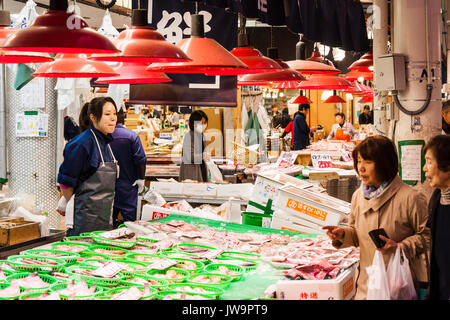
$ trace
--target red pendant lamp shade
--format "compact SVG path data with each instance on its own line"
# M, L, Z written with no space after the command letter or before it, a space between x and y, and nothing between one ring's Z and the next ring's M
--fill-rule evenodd
M46 53L19 52L9 51L0 51L0 63L38 63L52 61L53 59ZM17 29L9 27L10 23L10 15L9 11L0 10L0 46L4 43L9 36L17 32Z
M312 104L313 102L305 96L301 95L299 96L295 99L295 100L290 103L294 104Z
M235 70L230 71L233 75L242 74L253 74L274 72L278 71L282 71L283 69L276 61L265 56L261 52L255 48L248 46L244 47L237 47L231 50L231 54L232 54L249 67L249 69ZM227 75L227 71L222 71L220 75ZM210 73L206 72L207 75L213 75L214 72Z
M300 89L300 83L297 81L283 81L285 82L280 82L275 84L273 87L275 89Z
M239 76L237 86L259 85L269 85L273 83L292 81L299 82L307 79L297 71L290 68L286 63L279 59L274 59L282 68L283 66L283 71L274 72L261 74L253 74Z
M293 60L285 62L289 65L289 67L303 74L335 74L340 73L340 70L328 65L319 62L303 60Z
M362 97L359 101L361 103L373 103L374 99L373 95L366 95Z
M373 54L371 53L366 53L358 60L352 63L348 68L350 70L356 70L362 72L373 72L374 68L373 61Z
M324 103L345 103L346 101L338 95L335 94L335 95L330 96L329 98L324 101Z
M43 64L40 68L36 70L33 76L38 77L61 78L91 78L117 76L118 74L109 66L105 63L97 61L91 61L87 59L86 55L82 54L58 54L54 61Z
M120 63L112 69L120 75L115 77L105 77L97 79L95 82L103 84L134 84L157 83L163 83L173 81L164 73L158 72L154 72L146 71L147 64L127 63Z
M317 46L312 53L311 57L306 59L307 61L311 61L320 63L328 65L334 67L334 65L331 61L327 59L322 56L317 48Z
M339 90L342 92L344 92L356 95L364 94L364 90L363 85L356 81L351 83L351 87L347 87Z
M55 53L113 53L118 51L111 41L104 36L89 27L83 19L73 13L67 13L68 4L68 0L50 0L50 8L45 14L38 16L30 26L19 31L8 38L2 46L2 50L17 51Z
M344 78L349 81L353 81L357 80L361 78L364 80L373 80L374 78L373 72L363 72L356 70L351 70L351 71L346 74L345 74Z
M305 82L300 83L301 89L307 89L332 90L336 90L351 87L351 83L348 81L335 75L314 74Z
M214 39L204 37L204 16L196 13L191 16L191 37L180 41L177 46L185 52L193 61L177 63L156 63L149 66L146 70L170 73L204 73L210 75L233 75L242 74L243 71L246 71L250 68L229 52Z
M114 44L122 52L109 55L93 55L90 60L121 62L144 63L148 64L155 62L183 62L191 60L181 49L167 41L162 35L152 28L148 26L147 16L149 11L145 9L134 9L132 12L132 25L120 33Z

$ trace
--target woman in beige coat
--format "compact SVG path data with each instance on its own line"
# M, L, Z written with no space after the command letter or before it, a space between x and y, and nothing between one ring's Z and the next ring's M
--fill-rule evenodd
M354 166L362 181L362 186L353 195L351 203L351 211L348 227L328 226L324 227L336 248L344 248L350 246L360 247L360 255L359 274L356 285L357 289L355 299L362 300L366 299L368 274L365 269L371 265L375 253L376 247L369 235L369 231L383 227L389 238L379 237L387 243L380 250L387 268L391 254L395 253L396 247L400 246L409 260L413 278L417 291L419 288L419 284L428 282L427 269L427 261L430 237L430 230L426 225L428 216L427 211L427 202L424 195L404 183L398 175L398 158L395 147L391 140L383 136L374 136L366 139L357 146L353 152Z

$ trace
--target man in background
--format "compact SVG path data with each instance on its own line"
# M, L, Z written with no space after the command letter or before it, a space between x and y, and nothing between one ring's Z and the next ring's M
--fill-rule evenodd
M332 139L339 140L343 140L350 141L351 138L357 133L352 124L348 122L345 121L345 114L341 112L339 112L335 114L336 123L335 123L332 127L331 131L327 138L328 140Z
M310 143L310 129L306 121L306 117L310 108L309 104L300 104L298 111L295 116L293 123L293 130L292 134L293 138L293 150L301 150L306 148Z
M363 109L363 111L359 116L359 124L362 125L369 124L373 124L373 120L372 116L370 112L370 107L367 105L365 105Z
M281 126L282 122L282 116L279 112L278 109L278 105L276 104L272 104L271 108L272 110L272 126L273 128L277 128L277 127Z
M157 110L155 109L153 105L147 105L147 110L144 111L144 113L147 117L148 118L156 118L160 119L161 117L161 113Z

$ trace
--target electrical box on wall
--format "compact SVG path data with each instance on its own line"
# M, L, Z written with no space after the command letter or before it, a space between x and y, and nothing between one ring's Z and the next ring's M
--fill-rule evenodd
M376 61L375 80L377 90L381 91L402 90L406 89L406 67L405 62L406 58L405 55L399 54L390 54L376 57Z

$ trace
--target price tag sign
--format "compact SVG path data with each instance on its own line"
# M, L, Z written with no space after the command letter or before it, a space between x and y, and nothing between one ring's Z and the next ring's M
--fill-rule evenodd
M329 168L333 167L332 164L331 158L329 154L318 152L313 152L311 153L311 157L312 163L314 168Z
M343 159L343 161L348 162L352 161L352 156L350 152L344 149L340 149L341 155Z
M119 273L122 269L120 265L112 261L108 261L104 266L97 269L91 275L106 278L112 278Z
M277 166L289 164L292 165L294 165L298 155L297 153L285 152L283 151L280 155L276 163L277 165Z

